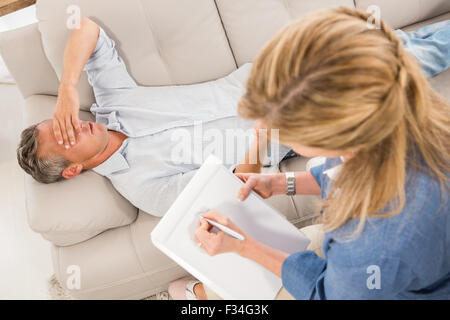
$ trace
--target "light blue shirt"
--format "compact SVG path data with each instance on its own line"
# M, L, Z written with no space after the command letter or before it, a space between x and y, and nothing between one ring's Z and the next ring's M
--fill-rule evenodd
M245 81L251 68L250 64L243 65L227 77L205 83L182 86L143 87L137 85L127 72L126 68L115 47L114 41L101 29L96 47L85 67L89 82L93 88L96 100L90 109L96 118L96 122L105 124L108 129L121 132L129 137L111 157L93 170L109 179L117 190L136 207L152 215L163 216L209 154L213 153L221 159L225 165L231 168L243 160L247 151L254 122L237 118L237 104L245 89ZM182 145L192 152L191 161L184 161L175 155ZM223 141L223 148L211 148L212 139L225 139L227 133L231 137L236 136L234 147L230 139ZM278 157L273 157L274 161L283 157L290 149L281 146Z
M284 261L282 268L282 276L283 286L297 299L450 299L450 200L447 188L444 195L439 182L422 172L408 168L405 188L406 202L402 211L393 217L385 218L373 216L369 217L362 232L356 239L348 240L347 236L353 232L358 225L359 219L352 219L335 231L325 233L322 249L326 259L309 250L293 254ZM333 178L329 174L329 170L341 164L341 159L327 159L324 164L310 169L321 189L323 198L327 198Z
M393 217L383 218L373 216L368 219L362 232L357 238L350 241L345 237L352 233L358 225L359 219L352 219L336 230L325 234L322 248L325 258L321 258L315 253L309 250L293 254L284 261L282 268L282 276L283 286L297 299L450 299L450 202L447 185L443 195L438 181L419 171L407 168L406 202L402 211ZM403 42L406 49L416 57L425 75L433 76L449 68L450 64L450 20L426 26L415 31L406 33L400 30L395 31ZM332 173L341 163L342 159L327 159L324 164L311 169L312 174L320 186L322 198L326 198L333 180Z

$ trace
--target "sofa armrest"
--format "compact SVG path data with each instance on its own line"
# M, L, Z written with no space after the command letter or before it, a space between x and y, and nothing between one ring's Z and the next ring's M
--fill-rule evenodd
M41 37L37 23L32 25L6 32L0 33L0 52L8 69L15 80L22 94L25 98L35 94L41 94L56 95L58 90L58 79L56 74L49 62L45 54L42 46Z

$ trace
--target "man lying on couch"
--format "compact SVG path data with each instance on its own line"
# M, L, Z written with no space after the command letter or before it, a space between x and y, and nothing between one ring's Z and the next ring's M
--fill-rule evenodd
M73 31L67 44L64 56L63 71L54 118L32 126L24 130L17 154L20 166L38 181L44 183L51 183L75 177L85 170L91 169L111 180L115 188L136 207L157 216L163 215L200 166L202 161L178 161L176 150L189 154L194 147L196 130L213 133L211 138L217 138L217 147L223 145L221 139L228 137L249 141L248 133L252 131L253 123L237 118L237 103L244 90L244 81L251 65L243 66L225 78L202 85L178 86L177 91L183 90L183 102L169 96L175 93L174 87L139 87L128 73L124 63L118 54L114 43L96 23L88 19L82 19L81 28ZM261 160L252 161L246 151L257 151L258 145L256 139L250 148L240 145L222 152L214 152L230 167L242 160L246 162L237 166L234 172L258 172L262 164ZM87 73L89 82L93 88L96 101L90 110L96 117L96 122L80 121L78 117L79 107L77 85L83 68ZM207 154L207 146L211 146L210 141L200 136L201 149ZM281 157L290 150L280 147ZM183 138L189 142L183 144Z
M64 66L54 118L25 129L17 152L20 166L39 182L48 183L74 178L83 171L91 169L111 180L115 188L136 207L157 216L162 216L195 173L202 162L180 163L174 161L174 150L179 145L173 139L177 132L192 137L200 124L205 131L209 130L224 136L228 130L250 129L253 125L237 117L237 102L243 93L244 85L250 66L244 65L221 82L226 85L222 88L212 85L207 88L207 95L200 85L185 86L184 101L176 100L168 105L153 96L159 92L138 86L128 73L115 48L115 44L97 24L88 19L83 19L79 30L74 30L68 42L64 56ZM406 48L417 57L425 73L430 77L449 67L448 40L449 21L425 27L413 33L398 33L404 42ZM78 80L83 69L87 72L89 81L93 88L96 100L91 109L96 118L96 122L78 121L79 104L77 89ZM230 166L226 159L244 159L234 172L258 172L261 166L261 158L251 164L249 153L259 149L258 139L248 148L240 148L222 153L222 160ZM289 150L280 146L277 159L283 159ZM170 88L160 87L161 95L171 96ZM205 140L201 139L200 144L206 144ZM265 144L260 149L268 148Z

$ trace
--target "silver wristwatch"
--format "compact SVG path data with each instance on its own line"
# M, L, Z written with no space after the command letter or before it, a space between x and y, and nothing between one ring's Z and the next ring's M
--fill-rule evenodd
M296 195L295 194L295 176L294 172L287 172L285 173L287 185L287 190L286 194L290 196Z

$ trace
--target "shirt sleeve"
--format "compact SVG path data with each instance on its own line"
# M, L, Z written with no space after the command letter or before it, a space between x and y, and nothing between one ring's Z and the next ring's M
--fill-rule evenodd
M414 31L406 32L399 30L395 31L397 35L402 41L405 49L413 55L417 60L422 70L427 77L431 77L449 68L450 66L450 20L449 20L425 26Z
M324 168L325 170L325 163L322 164L314 167L313 166L310 170L310 172L313 176L321 189L323 189L323 179L322 179Z
M88 61L84 69L87 74L89 83L93 87L96 98L108 93L113 88L115 92L118 89L130 88L138 86L129 74L123 61L116 50L114 41L110 39L104 30L100 28L97 44L95 49Z
M395 297L407 287L413 277L410 267L399 259L375 256L368 259L360 259L354 254L347 254L358 250L352 248L351 250L335 250L332 258L325 259L321 258L312 251L305 251L293 254L284 261L282 268L282 281L285 288L295 298L301 300L323 300L346 299L391 299Z
M285 260L282 266L282 281L284 288L294 296L297 300L308 300L312 298L315 291L316 284L326 271L326 260L321 258L316 253L308 250L293 254Z

